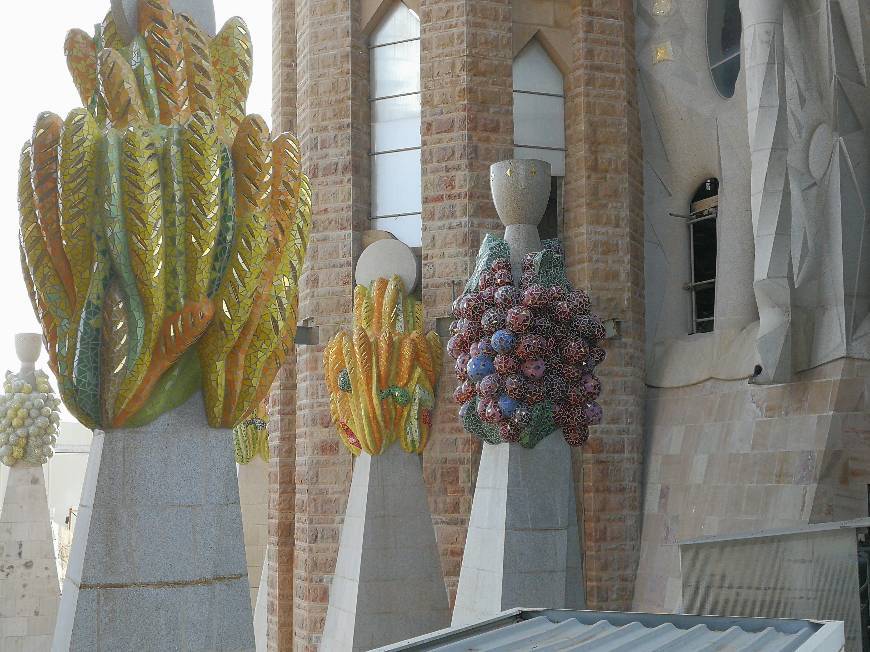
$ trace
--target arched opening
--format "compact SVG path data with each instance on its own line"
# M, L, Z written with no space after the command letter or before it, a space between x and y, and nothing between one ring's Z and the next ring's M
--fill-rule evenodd
M562 190L565 173L565 104L563 75L539 41L534 37L516 56L513 63L513 110L514 132L514 157L520 159L541 159L550 163L552 176L550 199L539 229L542 239L558 237L562 208Z
M373 228L390 232L400 240L412 247L420 247L422 236L421 144L420 18L404 2L396 2L387 12L369 38L371 105L371 219Z
M707 15L707 50L712 79L719 93L725 98L731 98L734 94L736 82L739 75L740 66L742 20L738 0L708 0Z
M717 263L717 224L719 181L715 178L708 178L700 185L692 199L688 221L690 249L690 283L686 286L692 296L691 304L692 312L692 333L712 332L714 327L715 288Z

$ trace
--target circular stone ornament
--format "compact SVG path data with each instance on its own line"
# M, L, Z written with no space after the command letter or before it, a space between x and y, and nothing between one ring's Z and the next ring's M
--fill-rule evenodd
M392 239L384 239L373 243L364 250L357 261L355 273L355 281L357 285L369 286L376 278L390 278L394 275L399 276L403 282L406 293L411 295L418 282L419 275L416 257L410 247L400 241Z

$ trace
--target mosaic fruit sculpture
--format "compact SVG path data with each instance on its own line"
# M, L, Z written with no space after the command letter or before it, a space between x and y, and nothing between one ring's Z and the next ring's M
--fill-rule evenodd
M288 133L272 139L262 117L244 115L252 68L252 43L242 20L233 17L213 39L186 16L172 12L168 0L140 0L139 35L127 46L121 43L110 12L94 36L72 29L64 43L70 72L86 108L74 109L65 120L49 112L39 115L32 137L21 151L19 186L22 267L33 307L41 323L51 368L58 378L60 394L70 411L88 427L116 428L142 426L202 389L210 425L229 428L243 421L263 399L295 336L297 287L310 227L310 191L300 166L298 146Z
M254 415L237 425L233 431L235 456L237 464L248 464L257 454L267 463L270 459L266 409L261 405Z
M330 396L330 407L333 420L346 447L355 455L365 452L374 455L383 453L397 438L406 452L421 453L427 444L434 404L434 389L437 385L443 355L440 339L434 331L423 335L422 303L406 296L401 278L394 276L390 280L379 278L370 287L356 286L354 297L353 333L339 332L327 345L324 356L325 373Z
M596 400L601 393L601 384L594 374L594 368L604 360L605 351L597 345L606 336L601 320L590 312L590 301L585 292L572 289L565 276L557 240L545 242L545 250L525 256L521 285L516 287L513 281L508 244L488 234L481 248L476 269L463 294L454 304L448 352L456 361L455 370L459 384L453 397L461 406L459 415L466 430L489 443L516 442L530 449L559 427L570 446L581 446L589 438L589 426L601 423L602 411Z
M4 394L0 395L0 462L9 467L24 462L34 465L41 465L53 456L60 422L60 399L54 394L45 371L36 370L34 384L8 370L3 386Z

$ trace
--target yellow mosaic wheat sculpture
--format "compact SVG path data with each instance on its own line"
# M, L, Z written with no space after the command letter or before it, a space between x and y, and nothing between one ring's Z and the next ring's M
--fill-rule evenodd
M389 280L382 278L375 280L370 287L356 286L354 297L354 324L352 334L341 331L327 344L324 357L325 374L329 391L332 417L343 443L355 455L365 452L373 455L383 453L397 438L406 452L421 453L427 444L434 404L434 391L440 373L443 351L437 332L423 333L422 303L406 296L401 278L395 276Z
M242 19L231 18L214 38L209 38L190 18L173 12L167 0L140 0L138 35L128 46L120 41L111 12L92 35L73 29L64 43L68 66L85 108L74 109L65 120L51 113L41 113L20 157L19 191L22 267L33 307L42 325L50 362L66 405L81 422L91 427L114 428L140 426L187 400L198 388L203 390L210 425L232 427L250 416L265 396L295 337L297 290L310 227L310 191L301 167L297 143L289 133L272 138L262 117L244 114L253 66L251 37Z

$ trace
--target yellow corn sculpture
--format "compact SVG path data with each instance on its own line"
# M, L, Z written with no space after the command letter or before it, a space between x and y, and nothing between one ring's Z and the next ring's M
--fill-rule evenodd
M427 444L434 404L434 392L440 372L443 352L440 339L434 331L423 335L422 308L421 303L406 295L401 279L395 276L389 280L381 278L374 281L370 288L359 286L355 288L353 333L339 332L327 345L324 357L325 374L330 395L331 414L343 443L355 455L365 452L374 455L382 453L398 439L406 452L421 453Z
M262 118L244 115L253 62L251 37L242 19L233 18L211 39L187 15L173 13L168 0L140 0L138 35L128 46L121 42L110 12L92 36L79 29L69 32L64 46L70 73L85 107L73 110L65 120L49 112L39 115L31 138L21 150L19 180L20 241L24 276L65 405L88 427L116 428L142 426L202 389L211 426L232 427L254 415L295 337L298 284L310 229L310 189L301 169L298 145L289 133L272 138Z

